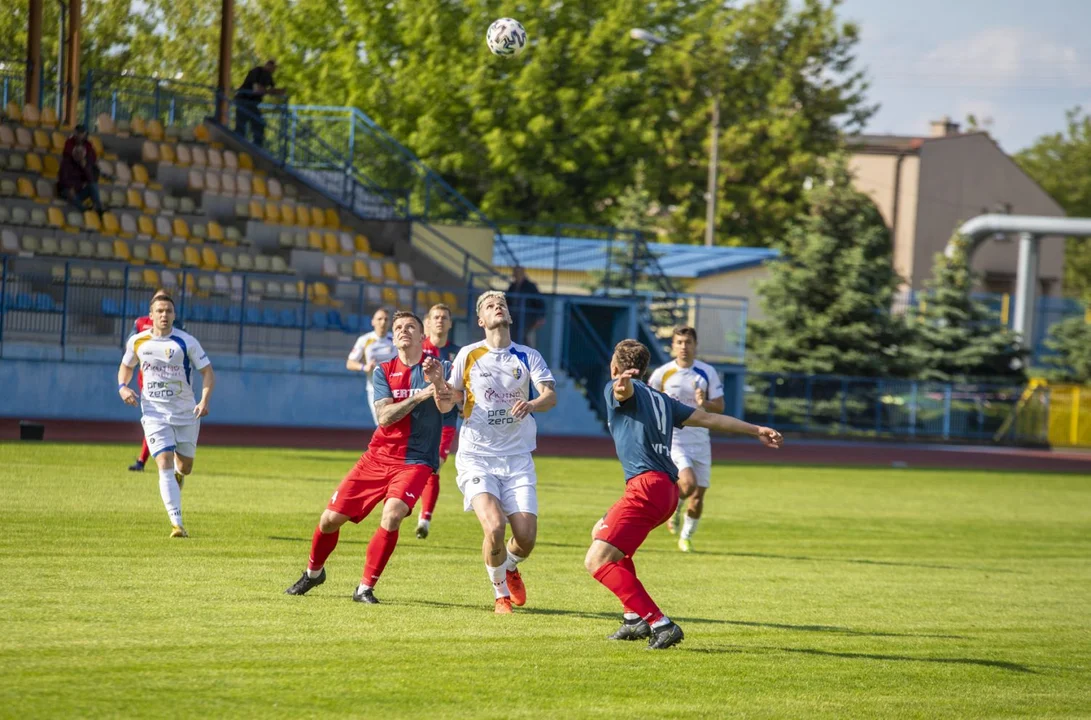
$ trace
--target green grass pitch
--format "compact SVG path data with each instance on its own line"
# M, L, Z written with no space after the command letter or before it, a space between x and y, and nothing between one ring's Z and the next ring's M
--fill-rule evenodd
M325 584L302 599L282 594L303 570L315 521L335 486L357 457L347 452L202 448L183 499L190 540L170 540L154 471L127 473L135 446L0 443L0 717L443 717L490 718L916 717L1091 716L1091 478L1072 475L718 465L692 556L679 553L665 528L655 531L635 560L648 591L687 632L684 644L660 654L605 640L619 618L617 603L581 566L591 527L623 490L617 461L539 458L540 546L523 568L530 602L512 617L493 616L491 591L480 558L480 530L472 515L463 513L449 462L430 539L417 541L407 521L397 550L376 591L382 606L350 602L377 516L344 529Z

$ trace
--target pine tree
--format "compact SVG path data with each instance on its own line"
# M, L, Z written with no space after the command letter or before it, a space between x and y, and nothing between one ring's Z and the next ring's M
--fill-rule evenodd
M918 378L946 382L976 380L1021 380L1025 378L1026 352L1015 333L1005 326L998 324L986 306L971 297L974 280L964 242L956 238L957 249L950 258L943 254L937 254L932 277L926 284L926 291L913 323L913 340L908 350L913 363L919 368Z
M889 311L900 280L891 266L891 235L876 207L869 198L854 189L843 157L835 157L823 177L808 193L806 212L795 218L777 247L782 257L770 267L770 277L759 289L767 319L750 324L752 364L758 371L879 377L904 374L908 371L900 348L907 336L903 320Z
M1087 384L1091 382L1091 322L1082 317L1071 317L1052 326L1044 345L1054 353L1043 358L1043 363L1049 367L1048 375L1051 381Z

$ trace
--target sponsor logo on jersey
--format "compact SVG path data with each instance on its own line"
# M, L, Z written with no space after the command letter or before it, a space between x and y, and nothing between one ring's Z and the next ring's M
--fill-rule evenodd
M485 400L492 402L514 401L523 399L523 395L520 390L512 391L498 391L490 387L485 390L484 395Z
M402 377L404 373L403 372L399 372L397 373L393 373L388 376L391 378L395 378Z
M404 400L424 390L421 388L412 388L410 389L394 389L391 391L395 400Z

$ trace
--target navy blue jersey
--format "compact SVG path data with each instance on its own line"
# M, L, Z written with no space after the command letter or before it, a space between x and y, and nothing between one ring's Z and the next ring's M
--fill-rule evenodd
M397 464L414 465L427 465L434 470L440 468L439 448L443 418L433 398L420 403L402 419L392 425L376 428L367 451L378 460ZM427 388L430 383L425 379L421 363L408 367L396 358L378 366L372 377L375 402L385 399L401 402ZM450 362L442 362L445 377L450 371Z
M604 390L607 403L607 420L615 445L617 455L622 464L626 482L633 477L649 471L664 472L676 483L678 471L670 456L670 452L674 428L680 428L695 410L658 391L651 389L641 381L633 380L633 395L623 403L616 401L613 392L613 381L608 382Z
M449 341L442 348L438 348L432 343L430 339L425 338L422 344L422 348L424 355L433 357L442 361L452 362L457 355L461 347ZM456 427L459 414L459 408L455 407L443 416L443 427Z

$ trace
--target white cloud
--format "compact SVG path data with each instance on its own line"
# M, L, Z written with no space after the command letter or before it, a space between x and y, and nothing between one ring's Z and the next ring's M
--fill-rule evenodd
M1091 63L1074 46L1054 40L1042 33L1016 27L993 27L983 29L964 39L945 42L929 51L913 66L912 73L921 79L939 85L1009 88L1019 87L1052 88L1091 86Z

